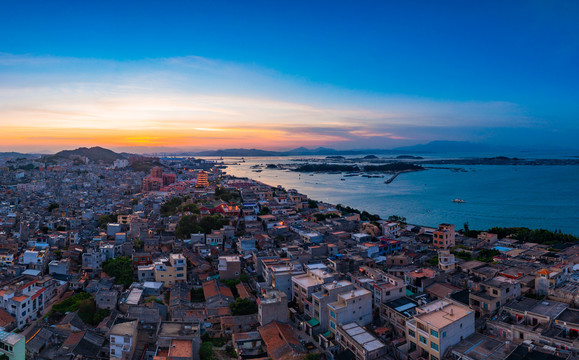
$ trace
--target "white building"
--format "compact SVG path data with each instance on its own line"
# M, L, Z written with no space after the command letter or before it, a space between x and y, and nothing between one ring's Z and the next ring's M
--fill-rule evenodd
M468 307L446 300L439 300L417 308L416 309L417 313L414 318L406 322L406 336L409 353L419 349L422 357L428 360L441 360L447 349L473 334L475 330L475 312Z
M370 291L363 289L356 289L345 293L339 294L336 302L328 304L330 326L330 330L335 334L339 325L355 322L363 326L370 324L372 321L372 294Z
M120 323L113 326L110 331L110 359L131 359L135 350L135 346L137 341L137 329L138 321L129 321L131 322Z

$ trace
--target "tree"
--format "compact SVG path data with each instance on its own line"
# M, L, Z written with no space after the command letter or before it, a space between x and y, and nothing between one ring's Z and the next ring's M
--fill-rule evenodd
M134 279L134 272L131 258L127 257L119 257L114 259L110 259L106 261L102 264L102 268L104 272L110 276L115 278L115 284L121 284L128 288L132 283Z
M197 222L197 216L193 215L184 215L179 221L175 229L175 235L177 238L184 239L188 237L193 233L203 232L203 230Z
M317 202L311 199L308 199L308 206L310 209L314 209L318 208L318 206Z
M201 345L199 355L200 353L200 359L203 360L212 360L215 358L214 355L213 344L210 342L203 342Z
M212 230L218 230L222 228L227 222L221 215L212 215L210 216L205 216L200 219L199 224L205 234L210 234Z
M104 228L106 227L108 223L113 223L117 221L117 214L116 214L112 213L114 214L103 215L98 218L98 225L100 228Z
M388 217L388 221L398 222L402 223L406 223L406 218L402 216L394 215L392 215Z
M247 299L237 298L235 302L229 305L232 311L232 315L236 316L239 315L248 315L257 313L258 310L257 305L254 301Z
M262 206L260 210L258 215L265 215L270 214L271 211L269 207L265 206Z
M51 203L48 207L48 209L47 207L48 212L52 212L52 210L53 210L60 207L60 205L56 203Z
M180 211L185 212L190 212L196 214L200 214L200 210L198 206L197 205L193 203L189 203L189 204L182 205L179 209Z

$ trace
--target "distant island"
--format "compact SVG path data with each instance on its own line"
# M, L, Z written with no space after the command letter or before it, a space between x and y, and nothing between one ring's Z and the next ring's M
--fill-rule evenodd
M311 163L299 165L289 170L299 172L327 172L325 173L334 172L388 172L411 171L425 170L422 166L410 163L402 162L393 163L378 165L364 165L366 166L357 165L324 164L315 164Z

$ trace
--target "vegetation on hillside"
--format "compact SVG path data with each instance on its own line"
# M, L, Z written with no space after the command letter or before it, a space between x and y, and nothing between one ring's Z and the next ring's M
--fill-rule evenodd
M85 292L80 292L54 305L47 316L51 318L61 318L68 313L73 312L78 310L78 315L84 323L95 326L99 324L109 314L109 310L103 309L97 309L95 301L91 295Z
M182 239L188 238L192 234L202 232L200 233L210 234L212 230L218 230L228 223L226 219L220 215L203 216L199 218L195 215L184 215L179 221L176 227L175 232L175 237Z

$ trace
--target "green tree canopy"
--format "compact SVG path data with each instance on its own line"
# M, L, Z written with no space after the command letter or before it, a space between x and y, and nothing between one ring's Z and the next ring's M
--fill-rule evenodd
M121 284L128 288L132 283L134 279L134 274L132 262L131 258L127 257L119 257L114 259L110 259L106 261L102 264L102 268L104 272L110 276L115 278L115 284Z
M247 299L237 298L235 302L231 304L230 303L230 307L234 316L241 315L248 315L257 313L258 310L257 305L254 301Z

